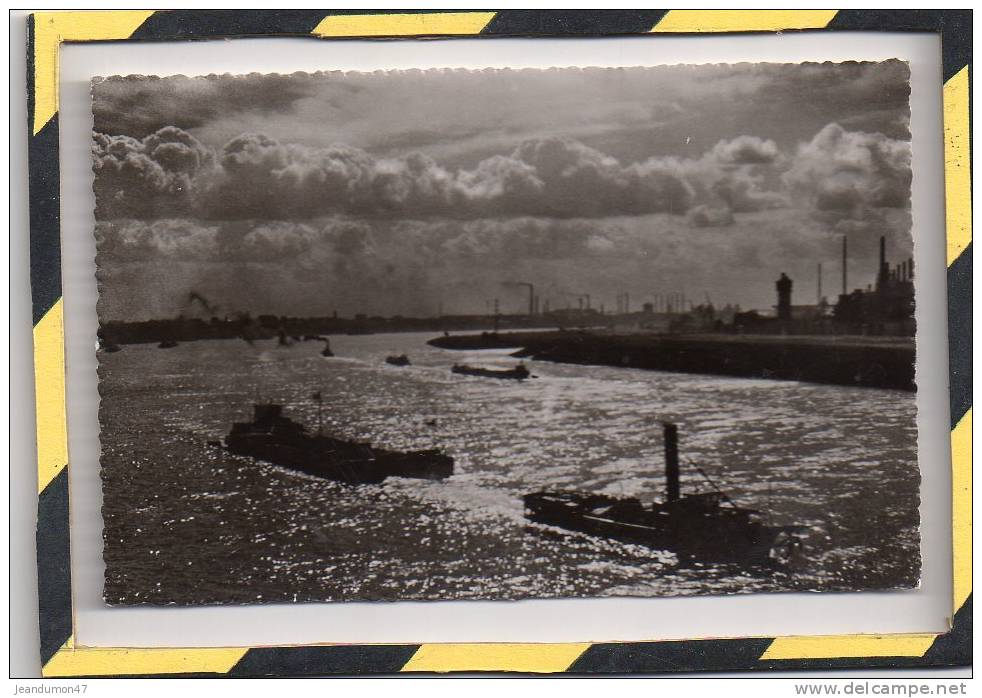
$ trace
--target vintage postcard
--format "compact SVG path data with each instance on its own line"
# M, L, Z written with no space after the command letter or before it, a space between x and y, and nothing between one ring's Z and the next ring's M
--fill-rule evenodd
M552 598L914 588L920 577L908 65L888 62L705 65L615 69L459 70L97 78L93 88L105 582L104 599L113 605Z

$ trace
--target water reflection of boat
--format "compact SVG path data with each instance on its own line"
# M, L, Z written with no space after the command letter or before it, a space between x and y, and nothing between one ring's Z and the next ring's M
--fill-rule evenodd
M232 453L252 457L312 475L351 484L374 484L382 482L388 477L400 477L433 480L440 480L453 475L454 459L436 449L401 452L377 448L365 443L343 440L318 433L314 435L308 434L304 426L282 415L281 404L255 404L253 421L234 423L225 440L225 445Z
M622 541L643 544L652 548L674 552L682 559L757 565L779 564L788 560L801 544L796 534L802 526L767 526L760 511L737 506L702 473L713 487L713 491L684 495L680 494L676 425L665 423L666 491L665 501L645 504L638 499L572 492L542 491L524 495L525 517L532 521Z
M503 379L510 379L523 380L529 378L531 374L522 362L513 369L489 369L469 366L462 364L454 364L451 371L456 374Z
M406 354L397 355L391 355L386 357L385 362L390 365L397 366L408 366L412 364L409 358Z

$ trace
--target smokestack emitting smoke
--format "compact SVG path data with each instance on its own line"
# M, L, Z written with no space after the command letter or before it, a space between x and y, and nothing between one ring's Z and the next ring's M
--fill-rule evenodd
M209 315L213 316L218 315L218 305L213 305L201 294L193 290L189 292L185 306L188 310L193 303L197 302Z

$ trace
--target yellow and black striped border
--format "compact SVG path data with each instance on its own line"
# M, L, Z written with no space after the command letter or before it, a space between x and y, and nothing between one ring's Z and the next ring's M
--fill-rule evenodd
M299 10L275 11L112 11L37 12L28 19L28 97L31 273L34 328L39 494L37 542L41 655L44 676L285 676L414 672L637 673L787 669L958 666L971 664L972 633L971 400L971 82L972 18L970 10L858 10L828 11L771 10L461 11L394 12ZM70 558L69 495L59 209L58 62L61 42L194 40L249 36L308 36L328 39L349 38L600 36L669 33L795 31L924 31L940 33L942 42L952 469L953 619L950 631L940 634L804 636L611 643L332 645L208 648L116 648L79 646L74 643Z

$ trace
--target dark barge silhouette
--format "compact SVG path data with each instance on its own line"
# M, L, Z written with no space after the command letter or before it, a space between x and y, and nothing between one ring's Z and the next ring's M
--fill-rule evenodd
M456 374L503 379L524 380L531 377L530 372L522 362L512 369L489 369L461 364L454 364L450 370Z
M340 439L320 434L309 434L304 426L284 416L282 404L254 404L254 419L250 422L235 422L225 440L225 445L230 452L251 457L312 475L349 484L377 484L389 477L400 477L433 480L440 480L453 475L454 459L437 449L403 452L386 450L363 443Z
M738 506L714 486L714 491L684 495L680 493L677 426L664 423L667 489L665 501L645 505L638 499L572 492L542 491L524 495L525 517L531 521L673 552L682 560L725 562L747 565L779 565L788 561L801 544L796 534L803 529L798 526L767 526L761 512Z

